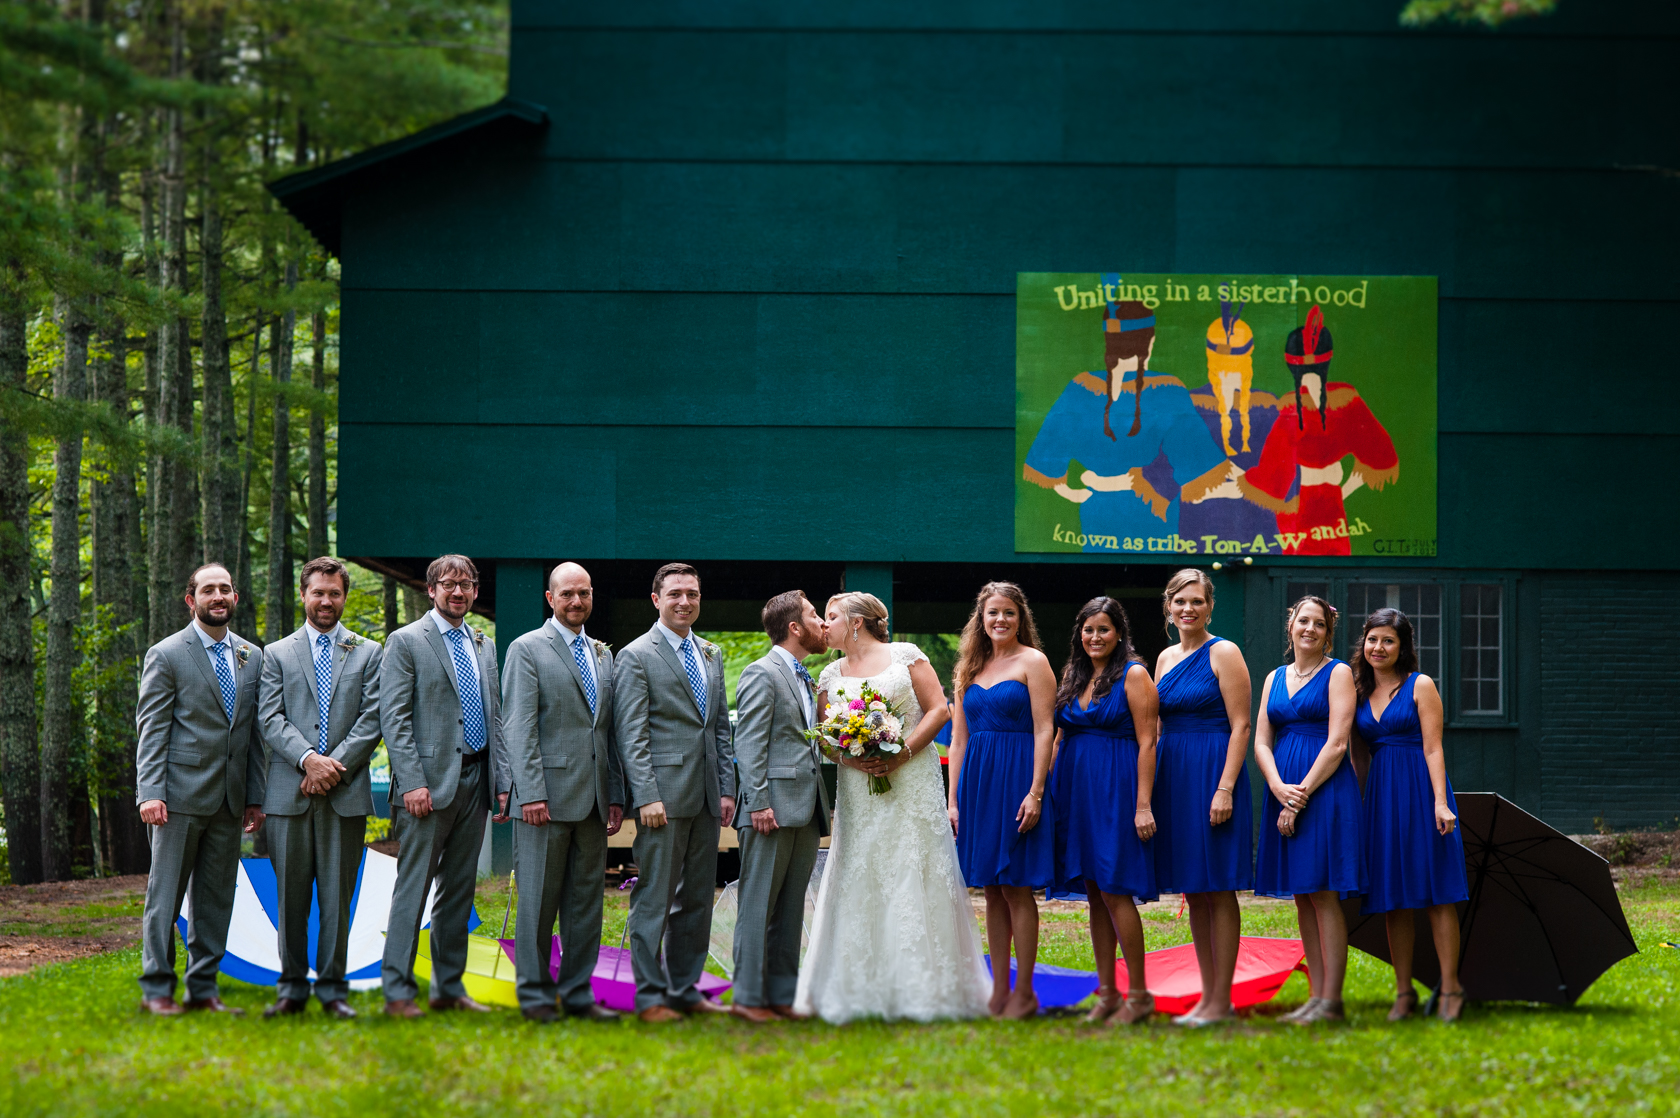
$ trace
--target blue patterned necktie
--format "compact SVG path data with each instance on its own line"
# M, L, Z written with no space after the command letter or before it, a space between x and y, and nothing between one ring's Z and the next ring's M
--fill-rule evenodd
M223 643L218 642L209 646L214 658L214 667L220 690L223 706L230 724L233 723L237 691L231 668L225 656L226 649Z
M597 693L592 670L584 650L585 638L580 634L571 640L571 650L579 673L592 715L596 713Z
M330 634L319 634L317 638L318 649L314 666L319 718L318 752L324 755L328 752L329 721L333 682L333 665Z
M706 718L707 706L705 685L694 654L691 638L684 638L681 643L684 666L703 722Z
M453 628L447 631L457 672L457 678L463 716L463 727L465 743L472 753L483 749L485 742L485 730L481 696L476 685L476 676L461 630Z
M795 660L794 664L796 676L802 681L812 705L802 707L806 716L807 723L814 721L814 710L815 682L801 661Z

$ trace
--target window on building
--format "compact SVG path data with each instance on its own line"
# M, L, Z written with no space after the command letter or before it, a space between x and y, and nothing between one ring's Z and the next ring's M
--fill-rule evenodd
M1406 614L1413 624L1415 647L1419 663L1418 670L1436 680L1441 681L1442 594L1440 585L1435 583L1404 584L1350 582L1347 587L1346 628L1349 655L1353 652L1366 617L1377 609L1388 608L1397 609Z
M1459 664L1460 710L1463 715L1503 715L1502 597L1500 584L1465 583L1460 586L1460 649Z

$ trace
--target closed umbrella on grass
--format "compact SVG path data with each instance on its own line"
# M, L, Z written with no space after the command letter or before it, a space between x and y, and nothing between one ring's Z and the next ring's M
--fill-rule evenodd
M1460 906L1461 940L1460 979L1469 998L1480 1001L1513 1000L1572 1005L1608 967L1638 951L1617 896L1606 860L1495 793L1458 793L1457 799L1470 895ZM1391 963L1383 914L1356 915L1358 901L1348 900L1351 945ZM1425 914L1419 910L1413 974L1430 987L1439 986L1439 968Z

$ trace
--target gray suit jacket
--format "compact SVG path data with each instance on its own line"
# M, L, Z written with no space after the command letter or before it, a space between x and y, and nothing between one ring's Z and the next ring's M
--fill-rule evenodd
M686 671L657 625L622 649L616 660L615 712L616 737L633 810L661 800L669 817L684 818L707 812L721 820L721 795L734 796L734 762L721 655L716 646L697 638L707 686L707 717L702 721Z
M622 766L613 742L614 678L613 655L603 644L591 640L598 703L592 715L574 657L560 634L546 621L540 629L522 635L509 646L504 666L502 716L502 752L497 765L497 793L510 793L509 811L526 804L547 801L551 819L574 823L588 817L593 808L605 822L610 804L624 805Z
M188 627L148 649L142 668L137 717L137 803L162 799L169 811L197 815L212 815L224 804L235 814L264 801L266 762L262 737L256 722L258 680L263 666L263 651L229 631L237 693L233 722L229 724L211 660L191 622Z
M809 728L800 694L804 687L782 658L772 651L744 669L737 686L737 720L733 742L739 772L740 788L736 827L751 826L750 812L773 808L780 827L803 827L812 821L813 808L819 806L819 833L827 833L829 807L826 787L820 776L820 759L815 745L803 737L802 731Z
M266 649L258 698L258 718L269 753L269 769L264 812L273 815L298 815L308 810L309 798L301 792L301 761L306 754L317 752L319 713L314 665L316 631L307 625ZM353 646L334 645L333 693L330 699L327 755L346 766L339 783L326 796L337 814L348 817L371 815L373 808L368 763L380 739L379 704L379 672L382 650L379 643L353 634Z
M448 646L428 613L387 637L379 674L379 702L380 722L391 768L390 803L399 803L403 793L421 788L429 789L435 811L448 807L455 797L465 745L462 709L456 686L455 671ZM491 762L500 754L499 683L494 643L470 626ZM482 780L484 807L492 807L493 778Z

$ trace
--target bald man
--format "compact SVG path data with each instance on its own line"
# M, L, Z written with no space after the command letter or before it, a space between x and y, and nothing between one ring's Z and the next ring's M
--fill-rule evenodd
M594 604L589 572L575 563L562 563L550 575L546 596L554 616L539 629L517 638L508 649L502 680L503 758L497 758L498 798L503 815L513 815L518 909L516 924L516 988L522 1014L532 1022L551 1023L564 1013L602 1022L619 1016L595 1002L590 980L598 957L602 925L607 838L620 830L624 799L622 770L613 735L613 657L605 644L591 639L583 629ZM551 946L557 918L563 954L557 980L550 975Z

